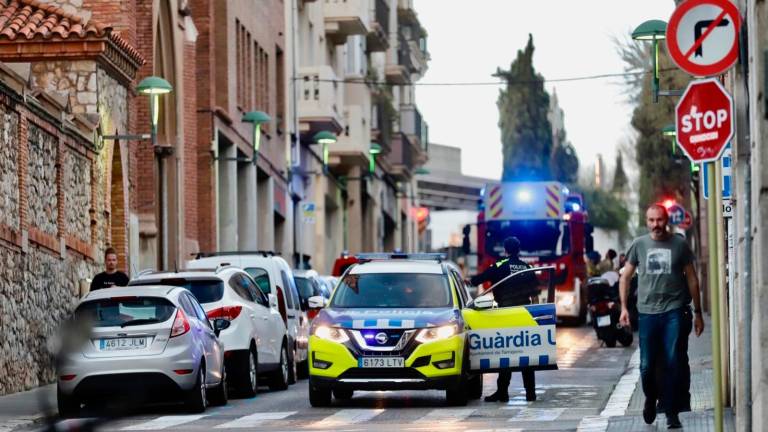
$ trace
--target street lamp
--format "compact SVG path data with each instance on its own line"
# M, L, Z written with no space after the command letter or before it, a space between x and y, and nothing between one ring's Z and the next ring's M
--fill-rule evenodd
M369 151L370 156L369 163L369 172L373 175L375 172L375 160L377 156L382 152L382 147L377 143L371 143Z
M658 56L659 51L658 44L658 40L665 40L667 23L661 20L649 20L644 22L633 31L631 35L632 39L637 40L648 40L652 41L652 58L653 78L652 82L653 98L654 103L658 103L659 89Z
M672 154L675 155L676 153L676 149L677 145L676 140L676 126L673 124L668 124L661 129L663 136L671 138L672 148ZM692 174L699 171L699 166L691 161L690 164L690 169Z
M415 175L428 175L432 172L430 170L424 167L418 167L414 172Z
M323 171L326 172L329 158L329 150L328 146L337 142L337 138L335 134L331 132L327 131L320 131L314 135L313 140L322 146Z
M137 92L148 95L150 103L151 141L154 151L157 156L158 172L158 193L159 215L161 235L159 245L160 265L163 270L168 268L168 212L167 208L168 196L168 188L166 184L165 165L164 153L157 145L157 133L159 117L159 96L170 93L173 89L170 83L161 77L154 76L150 76L143 79L137 86Z
M256 164L260 148L261 132L261 125L271 121L271 117L267 114L261 111L249 111L244 114L241 120L244 122L252 123L253 127L253 135L252 139L253 151L253 163Z

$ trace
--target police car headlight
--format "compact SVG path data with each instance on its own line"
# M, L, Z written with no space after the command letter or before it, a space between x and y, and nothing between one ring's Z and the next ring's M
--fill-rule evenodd
M423 343L432 342L449 338L457 334L458 334L458 326L454 324L444 326L425 329L421 330L416 337L416 341Z
M342 343L347 342L349 338L345 331L342 329L325 326L318 326L315 330L314 335L322 339L325 339L334 342L338 343Z

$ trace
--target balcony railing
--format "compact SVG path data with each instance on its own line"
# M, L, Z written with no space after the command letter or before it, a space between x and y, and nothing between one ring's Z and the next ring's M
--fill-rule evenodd
M414 166L414 160L413 147L407 135L399 131L392 140L391 151L389 155L389 161L395 168L395 172L400 172L411 171Z
M410 45L403 35L400 33L398 40L399 40L397 53L398 55L398 64L405 67L405 68L408 73L412 72L416 69L412 59Z
M423 126L424 126L422 117L415 105L401 105L400 112L400 127L402 132L413 138L420 140L423 136Z
M393 121L390 113L392 108L390 104L386 102L381 101L375 103L373 107L372 125L372 129L375 134L372 139L380 144L384 148L385 152L391 148Z
M338 81L333 69L328 66L313 66L299 68L299 79L297 84L299 100L299 116L302 122L311 122L328 123L338 129L342 123L343 115L341 111L343 100L343 86Z
M389 45L390 8L385 0L375 0L373 13L374 21L371 26L371 31L367 38L367 44L368 50L372 52L381 51L385 51Z
M389 31L390 19L390 9L386 1L387 0L375 0L375 20L384 32L387 35Z

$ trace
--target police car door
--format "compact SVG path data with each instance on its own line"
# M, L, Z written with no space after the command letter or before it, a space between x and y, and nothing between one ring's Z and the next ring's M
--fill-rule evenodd
M461 312L468 327L468 339L471 369L474 372L494 372L504 369L518 370L527 367L537 370L546 370L557 369L556 332L556 310L554 302L554 267L538 267L515 273L496 284L470 302ZM541 288L548 290L547 303L507 307L499 307L493 299L493 289L502 283L517 280L522 281L526 276L530 278L530 271L537 275Z

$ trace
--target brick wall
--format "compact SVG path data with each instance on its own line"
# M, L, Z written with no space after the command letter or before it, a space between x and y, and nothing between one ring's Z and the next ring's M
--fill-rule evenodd
M197 116L196 110L197 106L196 101L197 96L196 87L197 80L196 71L196 48L194 42L184 41L184 59L183 80L185 100L183 105L184 109L184 122L187 126L184 132L185 149L184 154L184 173L181 180L184 184L185 225L184 230L188 244L188 252L197 252L199 247L198 217L199 205L197 190L198 176L198 155L196 150L198 129L195 127Z

